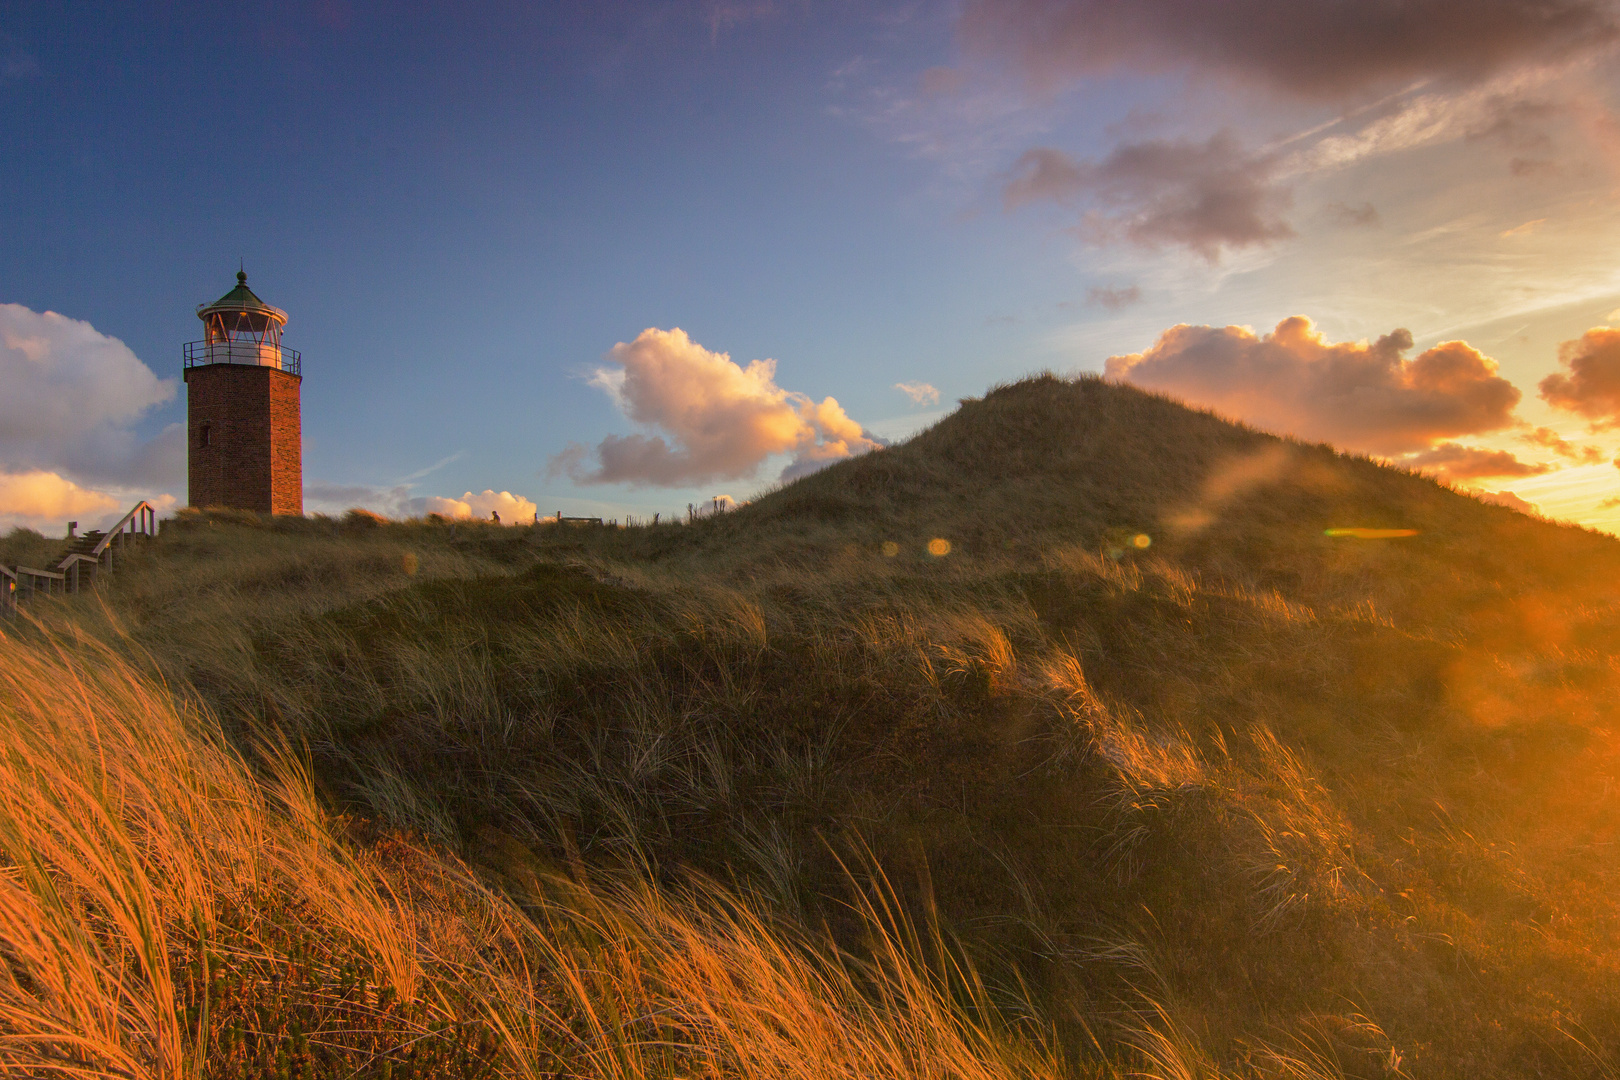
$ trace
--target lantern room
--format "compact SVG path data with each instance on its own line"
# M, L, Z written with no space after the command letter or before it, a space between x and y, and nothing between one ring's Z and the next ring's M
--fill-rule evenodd
M197 313L205 328L205 339L185 344L185 367L221 363L272 367L296 375L300 374L300 357L297 351L281 347L281 335L288 318L285 312L263 302L248 288L246 271L238 271L236 287L213 303L199 306Z

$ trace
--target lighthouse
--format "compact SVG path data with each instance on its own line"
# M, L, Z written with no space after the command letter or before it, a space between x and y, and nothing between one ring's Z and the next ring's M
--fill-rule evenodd
M195 507L222 507L276 514L302 514L300 386L300 354L280 344L287 313L263 302L247 286L247 273L238 272L236 286L215 302L198 306L197 315L204 325L204 338L184 345L184 378L187 385L188 425L188 502Z

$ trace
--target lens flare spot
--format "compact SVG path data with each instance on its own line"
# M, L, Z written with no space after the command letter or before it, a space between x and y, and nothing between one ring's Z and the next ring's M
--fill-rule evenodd
M1387 539L1409 537L1419 535L1419 529L1386 529L1355 527L1336 527L1324 530L1324 536L1339 538L1372 539Z
M1134 536L1131 541L1134 547L1138 549L1146 549L1151 545L1152 541L1151 537L1144 533L1139 533Z
M415 552L407 551L401 556L401 568L406 575L415 575L419 567L418 557Z
M889 558L895 558L899 553L900 549L899 544L893 541L885 541L881 546L881 552L884 557Z
M947 540L942 538L934 538L929 541L927 548L930 555L937 557L943 557L951 553L952 547L951 543Z

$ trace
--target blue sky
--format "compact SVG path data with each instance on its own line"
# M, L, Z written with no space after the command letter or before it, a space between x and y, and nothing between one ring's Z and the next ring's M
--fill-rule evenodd
M192 308L227 291L240 258L258 295L290 313L286 342L304 353L305 482L312 511L361 503L406 513L412 499L506 490L550 512L667 513L722 491L742 499L833 435L813 424L714 465L671 413L671 387L612 351L649 329L686 331L699 364L775 359L774 381L748 385L742 400L797 414L830 396L865 433L896 438L961 397L1034 370L1101 371L1108 356L1149 352L1172 325L1250 325L1256 336L1232 347L1296 374L1299 398L1254 404L1231 383L1258 369L1200 338L1116 368L1130 377L1313 436L1326 425L1354 445L1360 428L1322 419L1317 370L1366 358L1331 348L1411 329L1410 360L1444 339L1463 338L1500 368L1439 392L1467 396L1501 376L1523 393L1514 413L1472 413L1376 451L1410 462L1445 445L1479 452L1450 479L1518 493L1550 513L1612 527L1620 488L1605 387L1608 339L1590 336L1620 303L1611 108L1615 83L1607 3L1562 2L1574 31L1510 29L1518 46L1446 27L1444 4L1416 2L1410 24L1371 27L1336 59L1287 67L1220 25L1190 43L1165 26L1093 18L1085 0L972 0L966 3L392 3L48 3L0 1L0 293L14 336L46 335L57 389L101 371L37 318L53 311L120 342L161 381L179 376L181 343L200 335ZM0 475L53 477L111 500L166 491L183 502L183 385L165 401L120 359L126 408L109 401L99 420L125 437L28 435L0 409ZM604 437L639 435L685 449L681 467L643 474L594 466ZM57 529L52 511L102 504L33 500L0 480L0 519ZM1323 347L1294 352L1265 333L1294 314L1314 319ZM1537 382L1558 370L1581 376L1560 408L1537 396ZM1379 33L1417 39L1408 63L1386 64ZM1589 370L1559 364L1559 345L1583 340ZM1514 459L1506 475L1478 474L1483 453ZM915 402L895 385L928 383L941 403ZM572 445L585 455L572 474L547 467ZM701 405L709 386L695 373L680 400ZM1511 19L1527 5L1481 0Z

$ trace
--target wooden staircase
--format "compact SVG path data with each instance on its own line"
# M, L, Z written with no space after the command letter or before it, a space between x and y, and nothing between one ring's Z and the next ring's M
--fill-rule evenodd
M18 566L11 568L0 566L0 617L15 616L20 601L41 593L54 594L78 593L87 586L92 586L99 575L112 572L116 557L125 554L130 544L144 542L155 537L157 532L157 512L148 501L141 500L108 531L92 531L70 538L63 556L54 570Z

